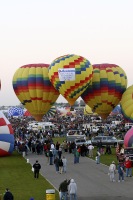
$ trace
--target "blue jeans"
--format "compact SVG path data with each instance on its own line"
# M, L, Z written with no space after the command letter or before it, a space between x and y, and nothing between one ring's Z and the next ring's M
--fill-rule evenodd
M132 176L132 168L126 168L126 177L127 177L129 176L127 175Z
M120 179L124 180L124 173L119 173L119 180L122 180Z
M67 192L61 192L60 200L63 200L61 199L66 200L67 200Z
M77 200L77 195L75 194L70 194L70 200Z

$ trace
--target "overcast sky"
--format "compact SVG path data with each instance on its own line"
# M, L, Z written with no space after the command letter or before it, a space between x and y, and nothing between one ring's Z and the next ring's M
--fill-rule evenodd
M92 64L107 63L117 64L125 70L128 80L128 86L133 85L133 0L0 0L0 77L1 81L0 102L0 106L7 105L18 105L19 101L14 92L12 86L12 78L16 70L23 65L34 63L45 63L49 64L57 57L67 54L75 54L80 55L88 59ZM63 101L66 102L64 98L59 97L57 102Z

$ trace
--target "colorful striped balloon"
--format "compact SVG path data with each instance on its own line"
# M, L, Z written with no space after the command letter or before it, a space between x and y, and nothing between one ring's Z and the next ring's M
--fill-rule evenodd
M28 64L30 65L25 65L19 68L15 73L13 77L13 88L15 93L20 101L24 106L31 114L37 121L40 121L44 115L52 106L55 102L59 96L59 92L54 88L49 79L48 74L48 69L49 65L47 64Z
M14 149L14 134L13 129L10 123L2 112L0 112L0 156L7 156L11 155Z
M65 55L54 60L49 67L49 78L52 84L55 88L55 89L59 91L62 96L68 101L70 105L73 105L74 103L78 98L85 90L90 83L92 79L92 70L93 72L92 66L88 60L82 57L77 55L72 54L70 55Z
M132 122L133 122L133 85L129 87L128 87L124 93L123 92L122 98L120 103L121 107L121 109L122 113L125 118L126 119Z
M93 112L95 112L105 119L116 106L120 101L123 93L126 89L127 85L127 78L125 73L124 70L120 67L114 64L97 64L93 65L93 73L92 84L90 84L86 90L81 96L85 103L91 107Z
M124 137L124 147L133 147L133 128L132 128L128 130Z

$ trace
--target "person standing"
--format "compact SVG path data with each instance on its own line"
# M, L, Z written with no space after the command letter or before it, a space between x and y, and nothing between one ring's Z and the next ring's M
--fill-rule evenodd
M63 200L61 199L66 200L67 200L68 187L68 183L66 178L60 185L59 188L60 196L60 200Z
M13 195L8 188L6 188L5 193L3 199L4 200L14 200L14 196Z
M56 172L57 174L59 171L59 159L56 155L56 159L55 157L54 161Z
M115 182L115 176L116 170L116 166L114 161L113 160L109 167L109 171L110 179L111 182Z
M100 164L100 155L101 155L99 151L100 150L97 150L96 155L96 164Z
M89 157L93 158L91 157L93 157L93 152L94 146L91 144L90 143L88 147L89 153Z
M70 200L77 200L77 185L74 180L75 179L71 179L70 182L69 186L68 187L68 192L70 196Z
M127 176L132 177L132 161L128 158L130 157L126 157L124 164L124 165L126 169L126 177L129 177Z
M119 162L118 167L118 173L119 175L118 182L122 181L121 180L121 178L123 183L124 181L124 163L123 162Z
M34 173L34 178L39 178L39 172L41 168L41 166L38 161L37 159L34 165L33 163Z

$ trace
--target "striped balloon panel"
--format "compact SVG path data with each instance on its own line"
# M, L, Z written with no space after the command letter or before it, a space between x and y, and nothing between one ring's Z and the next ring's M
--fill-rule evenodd
M122 95L126 89L127 85L127 78L125 73L123 69L120 67L116 65L112 64L95 64L97 65L93 65L93 73L92 82L81 96L82 98L88 106L89 105L92 109L92 110L100 115L107 117L111 111L115 108L118 103L120 102Z
M133 122L133 85L129 87L128 87L124 93L123 92L122 98L120 103L121 107L121 109L122 113L125 118L126 119L131 122Z
M13 153L14 147L14 134L13 129L10 123L1 111L0 113L0 157L5 156L11 155L12 151Z
M53 85L60 93L72 106L77 99L85 90L90 83L92 79L92 67L89 61L83 57L72 54L71 55L67 55L60 57L56 59L50 64L49 69L49 76L50 80ZM61 69L74 69L75 71L75 79L73 80L60 80L58 70Z
M13 79L13 88L17 96L20 101L31 114L34 118L36 114L37 115L43 116L51 107L55 102L59 96L59 92L53 87L49 79L48 74L48 66L50 65L44 64L29 64L31 65L26 65L19 68L15 73Z

